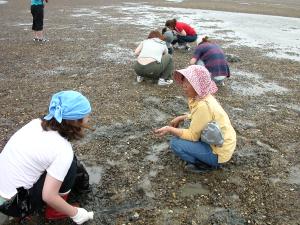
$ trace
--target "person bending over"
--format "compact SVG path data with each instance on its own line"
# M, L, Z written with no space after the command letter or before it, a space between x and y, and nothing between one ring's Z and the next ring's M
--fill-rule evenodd
M75 181L77 166L77 162L70 141L82 139L84 135L84 128L88 126L89 115L91 111L91 107L87 98L80 93L75 91L61 91L52 96L49 107L49 114L42 118L34 119L16 132L9 140L0 154L0 212L10 216L24 218L43 208L44 203L47 203L46 212L46 216L55 210L63 215L69 216L75 223L81 224L93 218L93 212L89 212L83 208L75 207L69 204L65 200Z
M216 82L217 85L221 85L224 86L224 82L225 78L230 77L230 70L225 56L223 51L220 47L220 46L213 42L209 41L207 36L202 36L204 37L201 37L200 41L194 52L192 59L190 60L190 64L204 65L208 70L211 74L212 79Z
M173 54L174 50L172 44L172 43L176 37L173 32L173 31L166 27L165 26L162 30L162 34L164 37L164 39L166 43L168 49L168 53L171 55Z
M169 85L173 83L173 80L170 79L174 70L174 66L172 57L168 54L168 50L162 34L158 31L151 31L149 34L147 39L141 42L135 51L135 55L137 56L137 60L134 65L134 69L137 75L137 82L142 82L144 77L154 79L158 79L158 85L162 86L165 85Z
M179 22L175 19L171 19L173 20L167 20L165 24L165 26L175 32L177 38L172 42L173 46L176 47L176 45L174 44L178 43L179 44L178 48L181 49L191 50L189 49L191 48L188 44L188 43L193 42L197 40L197 34L194 28L187 24L182 22Z

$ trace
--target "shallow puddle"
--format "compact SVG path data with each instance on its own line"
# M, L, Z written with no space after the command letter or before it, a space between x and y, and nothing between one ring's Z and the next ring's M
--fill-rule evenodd
M241 95L248 96L257 96L262 95L268 92L270 92L280 94L288 91L287 90L287 89L278 85L277 84L273 82L271 83L267 83L261 82L257 84L252 84L250 87L249 83L246 83L244 84L240 82L233 81L231 84L231 87L234 92Z
M276 177L270 177L269 180L272 184L276 184L281 181L280 178Z
M163 151L168 149L169 145L167 142L165 142L163 143L157 144L152 146L151 151L148 152L148 154L145 159L152 162L157 162L159 159L159 154Z
M155 196L152 190L152 187L151 182L148 176L147 176L139 183L139 187L144 191L146 196L150 198L154 198Z
M185 0L166 0L167 2L171 2L180 3L184 1Z
M293 184L295 184L300 185L300 165L297 165L290 168L290 175L288 179L288 183Z
M198 195L198 194L205 195L209 194L210 192L209 190L200 183L189 183L191 184L187 184L181 189L180 194L182 197Z
M104 172L104 170L102 166L94 165L88 163L84 163L84 165L89 175L89 183L92 184L99 184L101 180L102 176Z

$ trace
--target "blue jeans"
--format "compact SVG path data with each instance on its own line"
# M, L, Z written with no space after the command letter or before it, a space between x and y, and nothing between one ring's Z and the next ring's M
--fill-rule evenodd
M217 167L216 168L220 167L220 164L218 163L218 159L217 155L213 153L211 148L210 145L200 141L195 142L191 141L188 141L177 137L173 137L170 142L170 145L173 152L179 157L183 160L189 163L194 164L201 162L213 167Z

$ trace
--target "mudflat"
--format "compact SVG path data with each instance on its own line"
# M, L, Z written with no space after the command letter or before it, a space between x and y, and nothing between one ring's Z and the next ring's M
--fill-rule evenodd
M299 1L241 1L152 1L147 3L142 1L74 0L49 1L45 9L45 32L50 41L41 45L32 42L31 18L28 1L0 1L1 26L0 41L0 97L2 105L0 117L0 148L2 149L12 134L32 119L44 115L47 111L50 96L57 91L70 89L82 92L90 99L93 109L91 121L96 132L87 131L86 137L82 142L74 143L74 151L90 170L92 192L81 196L74 196L81 206L95 211L95 219L86 224L147 224L151 225L208 224L258 224L297 225L300 220L299 188L300 182L299 142L300 106L300 57L297 43L300 39ZM166 125L175 116L188 111L186 100L179 86L160 87L154 82L147 80L141 83L136 83L136 76L132 68L135 60L133 52L140 41L147 37L150 30L162 28L166 19L178 18L190 22L202 33L206 33L222 47L228 58L232 75L224 87L220 87L216 97L227 112L237 133L238 143L232 159L222 169L204 174L194 174L185 170L184 163L174 156L168 146L169 137L158 139L153 136L152 129ZM174 54L175 69L186 68L195 46L193 42L192 51L188 52L177 50ZM48 224L41 214L32 218L27 224ZM51 224L71 224L71 220L53 221ZM5 224L17 224L13 219Z

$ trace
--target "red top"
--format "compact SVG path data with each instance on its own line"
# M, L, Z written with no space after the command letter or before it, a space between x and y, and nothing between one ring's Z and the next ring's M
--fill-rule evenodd
M177 32L181 32L183 30L186 32L187 36L191 36L196 35L196 32L192 27L185 23L181 22L176 22L176 26L175 29Z

